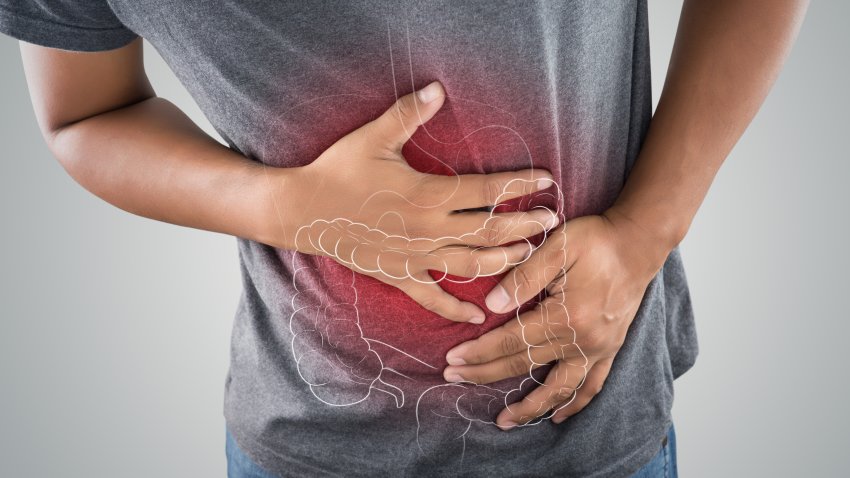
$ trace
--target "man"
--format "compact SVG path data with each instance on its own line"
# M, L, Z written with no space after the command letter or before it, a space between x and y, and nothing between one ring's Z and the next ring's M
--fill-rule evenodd
M665 88L651 124L646 2L556 2L518 3L366 2L355 4L112 1L108 2L0 3L0 30L20 39L27 77L40 125L53 153L81 185L113 204L138 215L237 236L245 286L236 319L225 401L230 476L376 475L557 476L668 476L676 470L671 412L673 381L694 364L697 348L686 280L677 248L720 165L757 110L779 70L802 19L805 1L686 1ZM157 48L228 143L226 148L202 133L174 105L156 97L143 72L140 36Z

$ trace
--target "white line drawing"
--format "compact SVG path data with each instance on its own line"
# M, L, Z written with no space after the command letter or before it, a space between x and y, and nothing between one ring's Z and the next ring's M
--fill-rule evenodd
M397 408L410 406L415 417L417 446L425 455L433 444L431 433L442 438L448 429L454 433L461 465L466 449L466 435L473 426L495 426L494 415L513 403L531 388L545 385L540 372L547 370L546 364L533 362L532 351L537 346L526 341L532 365L528 374L515 386L505 388L468 382L448 383L442 380L442 364L433 364L386 341L366 336L361 325L355 271L350 271L350 279L343 283L324 283L323 287L346 291L351 299L339 303L329 302L329 295L298 279L311 267L302 254L291 251L292 285L297 292L291 299L292 312L289 318L289 329L292 334L291 351L300 377L319 402L332 407L352 406L367 401L374 391L392 397ZM334 227L363 244L390 238L414 239L406 236L388 235L379 229L344 218L337 218L331 221L320 220L299 228L295 241L307 241L315 248L349 266L356 265L355 251L348 257L339 257L336 244L323 243L323 232ZM529 326L566 326L574 335L569 342L556 344L567 355L580 357L573 365L583 369L583 377L587 372L588 360L576 342L575 331L570 325L566 305L562 302L548 305L562 309L565 323L558 323L548 313L543 315L543 324L525 324L518 308L515 315L524 329ZM432 371L442 383L423 386L418 380L389 366L379 350L400 354ZM474 130L456 142L446 142L433 136L425 124L419 127L430 140L443 144L459 143L485 129L501 129L515 135L522 143L532 165L531 151L519 132L507 125L489 124ZM313 98L289 107L282 115L308 104L326 99L352 97L365 98L369 95L342 93ZM395 99L400 97L396 77L390 23L387 19L387 37ZM553 180L557 192L552 194L559 216L564 212L564 195L558 182ZM537 425L571 402L572 398L556 409L540 411L543 415L518 428ZM409 28L405 28L411 89L415 89ZM426 150L411 137L410 141L435 161L451 169L450 165ZM497 109L513 117L511 112L471 99L447 96L453 100L476 103ZM432 281L471 282L475 277L460 281L444 275ZM285 209L275 202L275 207L282 225ZM565 263L549 265L565 274ZM548 346L555 344L555 335L551 332ZM331 265L332 258L320 258ZM540 246L532 244L532 253ZM408 396L412 390L415 396L413 400ZM544 241L550 234L545 231Z

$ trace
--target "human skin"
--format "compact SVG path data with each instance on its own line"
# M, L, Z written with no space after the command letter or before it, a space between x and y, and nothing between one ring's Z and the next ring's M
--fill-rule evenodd
M497 307L497 297L504 294L521 304L545 288L553 295L534 310L557 310L556 303L567 305L541 322L537 332L554 330L543 342L534 336L533 314L524 316L448 353L447 362L457 364L460 357L468 364L447 366L444 377L484 383L529 372L535 364L559 359L543 386L499 415L498 423L506 429L559 407L552 420L559 421L583 408L600 391L648 284L672 248L682 239L718 168L759 107L778 72L801 22L806 1L728 1L688 0L685 5L664 92L641 153L617 202L601 215L572 219L554 231L526 262L516 267L488 297L488 305L495 311L510 310ZM120 49L101 53L72 53L22 44L22 53L37 117L48 145L69 173L86 188L112 204L136 214L176 224L235 235L278 247L299 248L293 240L307 219L280 213L275 207L311 193L322 182L291 168L266 168L212 141L172 104L155 96L143 72L140 41ZM492 247L517 237L515 226L529 222L542 230L541 218L515 216L494 233L485 228L486 220L478 213L462 229L446 220L418 233L427 240L463 231L469 247L486 237ZM480 311L472 304L461 303L432 284L410 282L404 290L422 305L451 320L478 320ZM434 180L430 196L421 189L394 191L433 206L459 191L499 191L511 183L503 177L491 183L481 177L469 179L474 186L459 188L460 180ZM487 261L486 270L495 273L517 263L518 249L478 258L470 247L466 261L455 266L463 270ZM397 153L398 129L394 140L374 148L375 160ZM420 211L409 211L405 224L436 224ZM419 271L434 267L434 248L419 255ZM513 172L520 183L533 184L544 172ZM395 156L388 161L387 171L406 172ZM340 218L331 205L319 219ZM372 210L386 211L403 204L396 201ZM532 325L524 337L518 332L521 322ZM338 205L340 211L351 213L346 207L355 203L349 199ZM386 184L373 184L372 193L386 188ZM494 200L482 193L483 206ZM576 342L582 353L564 344ZM565 397L583 383L572 399ZM394 116L403 125L405 114ZM317 252L311 243L304 252ZM372 250L380 256L381 243Z
M171 103L155 96L142 67L142 41L112 51L96 53L71 52L20 43L27 80L39 125L51 150L71 176L85 188L115 206L141 216L200 229L226 233L281 248L330 257L349 268L399 288L421 306L449 320L481 324L486 316L476 304L459 300L443 290L429 274L429 270L466 277L496 275L521 262L531 249L527 240L507 247L496 247L536 235L557 225L557 216L545 209L523 212L491 213L475 209L551 187L551 174L541 169L452 176L423 174L407 164L400 150L414 132L440 109L446 96L438 81L419 90L430 95L412 93L398 99L384 114L346 135L306 166L285 168L269 167L248 159L213 140Z
M547 414L555 424L582 410L601 390L651 279L662 266L670 251L683 239L720 166L758 110L778 74L801 25L808 2L796 0L687 0L684 4L665 84L641 152L616 203L600 215L575 218L556 228L528 260L511 270L486 298L488 309L506 313L546 290L548 297L529 311L478 338L460 344L448 352L444 376L449 382L466 381L483 384L527 373L534 368L555 361L544 382L521 401L506 407L497 417L497 425L508 430Z

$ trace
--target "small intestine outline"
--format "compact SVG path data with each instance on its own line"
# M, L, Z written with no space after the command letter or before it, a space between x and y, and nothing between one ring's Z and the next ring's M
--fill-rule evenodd
M329 287L350 288L352 301L340 303L326 303L331 295L299 284L301 275L312 265L300 252L288 251L291 255L292 285L296 292L291 299L290 331L292 335L291 350L300 377L319 401L329 406L339 407L350 406L366 401L375 390L393 397L397 409L408 403L403 384L416 379L389 366L373 344L379 344L435 370L440 369L391 344L365 336L360 320L355 282L357 272L351 270L351 282L344 284L322 284ZM494 425L493 412L509 406L531 379L531 386L547 386L531 372L544 364L534 363L530 353L536 345L526 342L532 365L527 376L516 387L505 390L489 385L481 385L470 382L444 383L431 386L422 391L415 400L416 433L418 449L427 456L429 447L436 445L428 436L445 436L448 426L456 430L461 464L466 450L466 435L474 424ZM382 231L346 218L316 221L299 229L295 238L309 241L310 245L328 256L319 261L333 259L344 264L353 262L354 258L335 257L336 249L325 247L321 240L322 231L331 226L350 232L349 237L368 243L374 240L352 230L369 231L371 236ZM421 128L430 140L446 145L459 143L484 130L496 128L507 130L521 141L533 166L530 149L520 133L512 127L499 124L489 124L476 129L455 142L447 142L434 137L424 124ZM584 361L583 374L587 373L587 359L576 342L575 330L570 326L568 311L559 293L560 303L548 302L547 307L557 306L563 309L566 323L550 322L550 314L542 314L548 327L566 325L572 332L572 342L558 345L575 349ZM294 105L281 113L281 117L298 108L323 99L347 97L369 97L361 94L342 93L313 98ZM395 100L399 98L393 54L390 23L387 19L387 35ZM556 409L541 410L542 415L521 426L532 426L542 422L574 399L575 394ZM557 191L551 194L556 202L558 211L564 211L564 196L558 182L552 181ZM409 28L406 32L411 88L415 90ZM408 140L433 159L456 173L452 167L421 146L412 138ZM459 281L445 274L432 282ZM446 95L454 101L465 101L486 105L482 102ZM520 309L516 309L516 319L526 329ZM566 263L550 266L560 268L559 275L566 273ZM282 225L281 207L274 201ZM544 231L544 243L550 232ZM491 219L496 213L491 208ZM400 377L402 385L396 385ZM485 105L509 113L502 109Z

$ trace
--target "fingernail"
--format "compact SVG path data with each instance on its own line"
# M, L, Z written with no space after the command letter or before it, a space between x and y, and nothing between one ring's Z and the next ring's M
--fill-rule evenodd
M456 372L445 372L444 375L445 380L449 382L460 382L466 380Z
M539 191L546 189L551 186L553 182L551 178L541 178L536 180L536 190Z
M553 418L551 419L553 423L558 424L562 423L566 418L565 416L560 416L562 417Z
M417 92L417 96L422 103L429 103L439 97L441 88L438 81L434 81L425 87L421 89Z
M508 430L513 428L517 426L517 423L513 421L507 421L502 424L497 426L499 426L502 430Z
M507 307L510 302L510 298L506 290L500 285L496 285L486 297L485 302L490 310L496 312L503 312Z
M466 344L462 344L452 349L447 353L446 358L447 363L451 365L464 365L467 363L462 357L463 353L465 352L468 347Z
M469 323L476 324L482 324L485 320L485 316L483 312L479 311L471 315L468 321Z
M544 221L544 226L547 230L553 228L558 225L559 219L556 213L548 209L545 209L546 218Z

